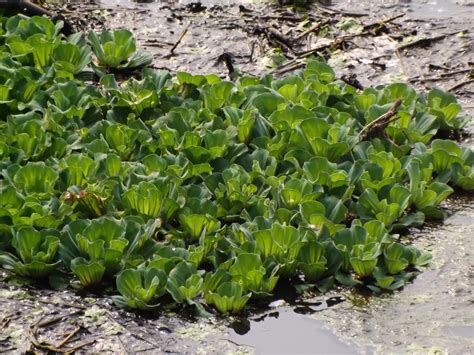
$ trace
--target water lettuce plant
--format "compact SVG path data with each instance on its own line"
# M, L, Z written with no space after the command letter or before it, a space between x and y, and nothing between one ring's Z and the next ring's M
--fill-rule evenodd
M223 283L214 291L209 292L205 297L206 302L215 306L220 312L224 314L229 313L237 313L243 309L253 293L244 294L244 289L239 283L227 281Z
M63 261L79 279L82 285L86 286L90 286L99 284L105 274L112 275L120 270L124 257L124 252L128 242L124 235L125 231L124 224L107 217L102 218L90 221L80 220L74 222L66 226L62 236L63 242L60 248L60 254Z
M167 275L164 271L154 268L143 268L139 269L127 269L118 274L116 281L116 285L117 289L121 295L112 297L115 304L122 308L127 308L138 309L146 311L151 310L158 307L157 299L166 292Z
M29 226L21 226L14 232L12 240L12 245L15 251L15 255L7 252L0 253L0 264L7 269L11 269L18 275L39 279L49 276L58 266L60 262L57 253L60 241L56 231L52 230L44 229L40 232Z
M456 191L474 189L474 151L452 140L442 139L468 122L454 96L436 89L420 94L403 82L359 90L337 79L333 70L321 60L309 59L304 70L282 78L242 76L230 82L213 75L175 74L143 67L150 63L150 56L137 53L134 36L127 30L61 36L61 25L45 18L18 16L0 18L0 265L11 272L38 280L59 272L68 275L76 287L114 286L118 293L112 299L120 307L150 311L165 307L195 307L200 314L206 314L204 302L223 313L241 313L250 302L265 302L284 280L300 290L311 288L324 292L336 285L364 287L376 292L394 292L415 277L432 257L396 234L434 219L441 220L447 215L443 201ZM383 132L371 129L371 123L388 113L394 113ZM86 72L95 82L81 80Z
M136 51L136 46L135 39L130 31L123 29L112 31L103 31L99 37L95 32L90 32L88 37L99 64L113 69L130 68L134 68L148 65L151 63L152 57L148 54L143 54Z

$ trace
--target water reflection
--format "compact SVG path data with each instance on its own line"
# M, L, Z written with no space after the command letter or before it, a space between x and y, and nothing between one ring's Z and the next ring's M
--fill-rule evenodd
M232 341L254 347L257 353L285 353L289 354L302 353L310 353L314 354L321 353L327 354L332 353L342 353L347 354L356 353L354 347L342 342L330 331L325 326L325 322L314 319L306 315L295 313L290 307L285 307L277 311L271 312L263 317L258 317L259 321L244 319L240 319L232 324L233 331L229 337Z
M417 18L446 18L456 16L461 16L465 18L472 18L473 13L472 6L472 0L467 0L463 1L459 0L384 0L382 6L380 3L368 0L319 0L319 3L324 3L328 6L331 6L338 10L347 10L365 12L369 13L375 10L379 11L382 8L390 9L395 8L408 13Z

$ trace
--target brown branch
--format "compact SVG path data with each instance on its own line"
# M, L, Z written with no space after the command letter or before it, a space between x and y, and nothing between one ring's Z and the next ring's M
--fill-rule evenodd
M289 72L293 70L299 69L305 66L305 63L303 62L297 62L293 60L292 63L292 65L289 65L275 69L276 70L271 71L272 74L278 74L280 75Z
M66 344L81 330L81 327L77 327L68 334L56 347L59 348L63 347Z
M89 339L91 340L87 340L73 347L62 350L59 352L66 353L73 353L78 350L88 345L90 345L96 342L96 339Z
M368 15L365 13L361 13L349 12L333 9L317 4L313 5L318 9L324 13L330 14L332 15L337 14L345 16L354 17L363 17Z
M407 78L408 78L408 74L406 68L405 63L403 59L402 54L400 51L401 50L396 49L395 52L395 54L398 59L400 63L400 66L402 70L403 75Z
M432 37L422 38L407 44L397 47L397 50L402 50L411 48L416 47L422 47L430 45L434 42L442 40L446 38L447 37L455 35L462 32L466 32L466 30L462 30L464 31L457 31Z
M319 29L323 26L329 23L329 21L325 21L323 22L319 22L315 24L303 32L295 38L295 41L298 41L302 39L311 33Z
M405 16L405 13L401 13L401 14L396 15L384 20L382 20L368 24L363 26L363 30L366 31L374 27L382 26L388 23L390 23L397 19L401 18L401 17Z
M81 310L77 310L70 313L66 315L62 315L57 317L52 318L48 320L43 320L47 317L41 317L36 323L32 325L33 333L36 337L37 336L38 328L45 327L61 321L71 316L81 313L83 313L83 312L82 308Z
M469 79L471 80L466 80L458 83L451 87L446 90L449 92L451 92L456 90L464 86L469 84L474 83L474 79Z
M263 15L251 13L240 13L241 16L235 18L238 19L242 17L243 17L245 21L260 22L261 20L265 21L266 20L273 20L282 21L295 22L299 22L303 21L303 18L298 16L275 15Z
M288 38L276 28L271 26L269 26L265 28L266 33L267 31L267 36L272 37L277 40L277 41L282 43L287 47L291 49L291 40Z
M59 306L67 307L71 308L75 308L84 310L88 308L82 305L70 303L58 302L49 301L47 300L38 299L35 301L37 301L41 303Z
M397 111L402 102L399 98L393 104L393 105L388 111L365 126L361 130L358 135L359 141L363 141L371 138L377 135L382 134L384 130L388 125L390 123L394 121L390 119L397 114Z
M426 81L424 82L433 81L438 81L445 80L451 76L454 76L460 74L466 73L470 76L474 75L474 68L470 68L466 69L462 69L454 71L443 73L442 73L437 77L431 77L421 78L420 75L415 76L409 79L409 82Z
M169 54L166 55L162 58L168 58L174 55L174 51L178 46L181 42L187 33L189 28L189 24L182 32L175 43L174 44L170 50Z
M319 46L308 50L302 51L296 53L297 58L305 58L315 53L323 51L328 49L334 47L341 45L344 41L358 37L366 36L372 34L367 30L375 26L382 25L394 21L394 20L404 16L406 14L398 14L398 15L363 26L364 30L360 33L341 36L336 38L330 43ZM295 62L288 62L279 67L275 71L283 70L284 67L292 65Z
M39 342L37 339L33 339L32 342L35 347L39 349L45 350L58 353L62 353L66 354L73 353L78 350L84 347L85 346L92 344L97 341L95 340L97 339L93 339L85 341L73 347L64 349L60 349L54 346L47 344Z
M38 336L38 330L39 328L48 326L61 321L74 315L78 314L83 313L83 309L79 309L70 313L66 315L62 315L45 321L45 316L41 317L37 322L31 325L30 334L30 340L33 345L39 349L51 351L55 352L64 353L72 352L88 344L85 344L77 348L68 349L66 350L62 350L52 345L44 343L39 341Z
M365 33L351 35L347 35L336 38L330 43L322 45L319 46L308 50L302 51L297 53L298 58L304 58L309 56L317 52L319 52L330 48L339 46L347 40L350 39L360 36L370 34L367 32L363 32Z

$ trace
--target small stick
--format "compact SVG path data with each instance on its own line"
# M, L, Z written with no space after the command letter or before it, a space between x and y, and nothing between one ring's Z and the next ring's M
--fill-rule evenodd
M66 349L63 351L60 352L67 353L73 353L83 347L94 343L96 342L96 339L92 339L83 342L71 348Z
M284 15L280 16L268 15L255 15L252 13L241 13L240 15L248 18L250 17L249 21L256 22L260 20L274 20L283 21L296 22L300 22L304 19L301 17L286 16ZM236 17L239 18L241 17Z
M458 83L446 90L449 92L455 91L456 90L464 86L469 84L474 83L474 79L469 79L471 80L466 80Z
M307 57L315 53L332 47L338 45L344 41L346 39L343 37L339 38L336 38L336 39L332 41L332 43L321 45L317 47L308 50L302 51L297 53L298 57L301 58Z
M182 32L178 38L178 39L170 50L170 52L168 55L164 56L164 58L168 58L174 55L174 51L178 46L183 39L187 33L189 28L189 24Z
M296 37L295 40L298 41L305 37L311 33L317 30L323 26L329 23L328 21L323 21L325 22L319 22L315 24Z
M249 63L253 62L253 58L255 50L256 44L257 44L256 41L251 41L250 44L250 48Z
M81 309L87 309L87 307L77 304L68 303L58 302L49 301L47 300L37 299L38 302L53 305L67 307Z
M418 70L420 78L421 78L420 83L424 84L426 80L426 78L424 74L422 69L417 61L414 61L414 63Z
M82 313L83 313L83 310L76 310L66 315L62 315L57 317L55 317L49 320L46 320L42 322L38 322L36 326L37 328L44 327L45 327L63 320L64 319L77 314Z
M266 31L268 36L273 37L279 42L283 43L286 47L291 49L291 47L290 40L277 29L271 26L269 26L263 31Z
M364 30L363 32L356 34L342 36L337 38L333 39L331 43L318 46L314 48L298 52L295 53L298 58L305 58L313 54L342 44L346 40L364 36L372 34L368 31ZM364 29L369 29L377 25L384 24L391 22L405 15L406 14L402 13L387 19L375 22L364 26ZM273 70L274 72L286 71L286 67L293 65L294 61L290 61Z
M365 126L364 125L363 129L358 133L359 141L363 141L367 138L368 134L366 132L363 136L362 134L366 131L367 131L371 128L377 124L381 123L381 130L382 130L391 122L390 118L396 115L398 107L403 103L400 99L397 99L394 103L392 107L385 113L376 119ZM381 122L384 121L386 122Z
M135 353L148 352L149 352L153 350L157 350L157 347L146 347L148 348L139 349L135 350Z
M59 348L63 347L63 346L69 342L71 338L75 336L81 329L81 327L77 327L66 336L56 347Z
M418 46L423 46L431 44L433 42L445 39L445 38L462 32L466 32L466 30L462 30L464 31L458 31L440 35L432 37L424 38L419 39L410 43L405 44L398 47L397 50L402 50Z
M304 67L306 64L303 62L296 62L289 66L284 67L279 70L275 70L270 73L272 73L281 75L288 72Z
M445 80L451 76L453 76L459 74L467 73L470 75L474 75L474 68L472 69L463 69L455 71L450 72L442 73L437 77L430 77L420 78L420 75L415 76L409 79L410 82L423 81L436 81Z
M365 13L359 13L342 11L328 8L328 7L323 6L316 4L315 3L315 7L321 11L328 14L335 15L333 14L338 14L346 16L355 17L363 17L368 15Z
M173 53L174 51L180 43L186 34L187 34L189 27L188 25L182 32L179 37L178 39L170 50L170 53Z
M30 340L31 342L36 348L53 352L58 353L72 353L81 348L87 345L94 343L97 339L92 339L81 343L73 347L65 349L60 349L52 345L43 343L39 341L35 334L29 334L31 335Z
M0 353L4 353L13 352L14 350L18 350L17 349L13 347L8 347L10 348L5 348L0 350Z
M6 328L9 324L11 322L11 318L7 317L3 319L2 318L2 323L0 329Z
M465 73L470 73L474 74L474 68L470 68L466 69L462 69L450 72L445 73L441 73L440 76L444 78L445 77L447 77L453 75Z
M31 326L32 332L34 338L37 338L38 333L38 329L41 327L45 327L63 320L68 317L78 314L83 313L83 310L76 310L66 315L62 315L57 317L55 317L49 320L45 320L46 316L42 316L38 321Z
M376 22L366 25L362 26L364 31L376 26L381 26L394 21L395 20L404 16L405 16L405 13L401 13L401 14L396 15L387 19Z
M270 73L273 73L281 71L290 66L291 66L298 62L297 61L296 59L292 59L285 63L270 71Z

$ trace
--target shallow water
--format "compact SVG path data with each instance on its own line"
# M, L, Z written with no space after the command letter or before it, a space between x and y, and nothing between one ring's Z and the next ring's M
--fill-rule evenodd
M338 301L331 304L324 300L331 300L327 294L304 300L305 306L297 305L277 307L251 319L247 322L243 321L229 333L229 339L239 344L252 347L258 353L401 353L414 352L425 353L438 351L456 354L468 354L474 347L474 315L472 311L473 298L472 289L474 278L474 204L471 195L463 199L450 201L451 207L458 210L442 224L409 235L415 244L433 253L433 263L410 284L400 291L380 296L372 296L353 291L330 291L331 295L338 295Z
M353 344L349 344L342 341L330 330L326 326L324 321L315 319L303 314L296 313L294 308L288 307L283 307L272 311L257 319L250 320L248 326L251 328L244 334L238 334L235 329L230 333L229 338L237 343L252 347L259 353L284 353L288 354L303 353L323 354L336 353L353 354L357 353Z
M356 343L363 349L373 346L377 352L406 352L415 351L426 352L438 350L455 354L466 354L472 351L474 344L474 315L472 311L473 296L472 291L474 276L473 270L474 250L474 209L471 196L471 203L464 205L462 210L447 219L444 225L417 234L415 243L433 252L433 263L409 285L399 292L383 297L373 297L362 300L355 295L347 295L348 302L322 313L317 319L324 319L332 330L343 339L357 339Z
M147 331L148 337L157 339L173 352L190 352L207 349L211 352L254 351L258 353L393 353L443 351L455 354L470 353L474 347L474 322L472 289L474 278L474 201L472 195L463 199L451 200L448 210L457 211L441 225L432 226L411 234L416 245L429 250L434 254L433 263L409 285L395 294L372 297L355 292L335 290L325 295L316 295L311 299L306 299L306 304L282 303L247 320L237 320L228 325L216 320L215 324L190 323L172 318L167 326L171 332L162 332L164 319L141 319L136 325L125 316L126 328ZM388 0L383 1L354 0L337 0L327 6L332 9L370 14L379 19L405 11L411 19L436 18L443 22L439 30L449 32L451 17L454 22L464 19L460 26L473 23L474 0L459 1L449 0L428 1ZM177 51L178 55L168 60L167 66L194 71L209 71L209 63L224 50L236 50L246 38L238 29L230 35L212 32L213 44L201 39L207 35L206 28L194 26ZM164 17L143 19L143 15L123 11L110 21L133 28L148 40L155 33L158 39L173 42L185 26L181 20L163 21ZM140 4L124 0L101 0L104 7L117 9L130 6L161 11L158 7L167 4L190 4L193 0L159 1L155 4ZM370 84L385 83L384 73L376 72L372 78L359 61L355 68L361 78ZM448 55L435 52L439 48L453 47L451 42L444 42L421 58L413 57L414 61L420 62L430 56L439 62ZM218 0L202 0L203 5L254 4L258 1ZM370 58L370 49L358 52L360 58ZM112 349L119 352L120 347L103 347L95 350ZM451 48L449 55L457 58L456 48ZM408 70L418 71L417 67L406 64ZM389 60L396 64L398 59L393 56ZM228 348L229 344L237 344L240 346ZM464 98L469 105L469 93ZM255 67L255 63L248 63L248 67ZM147 49L146 40L141 44ZM231 342L223 342L224 338Z
M382 1L356 0L321 0L317 3L327 7L342 10L358 11L365 12L383 9L387 9L395 7L401 10L405 10L412 13L418 17L426 18L458 16L466 16L474 10L468 8L474 6L474 0L385 0L381 6ZM109 5L113 4L136 3L146 3L175 4L188 5L194 3L200 3L204 6L211 6L215 5L224 6L249 3L252 4L262 3L277 4L278 0L100 0L101 3Z
M382 1L352 0L334 0L328 2L338 9L346 9L350 7L351 11L358 10L363 12L378 11L378 12L384 9L396 8L418 18L448 18L453 16L472 17L474 13L474 0L384 0L381 6Z

